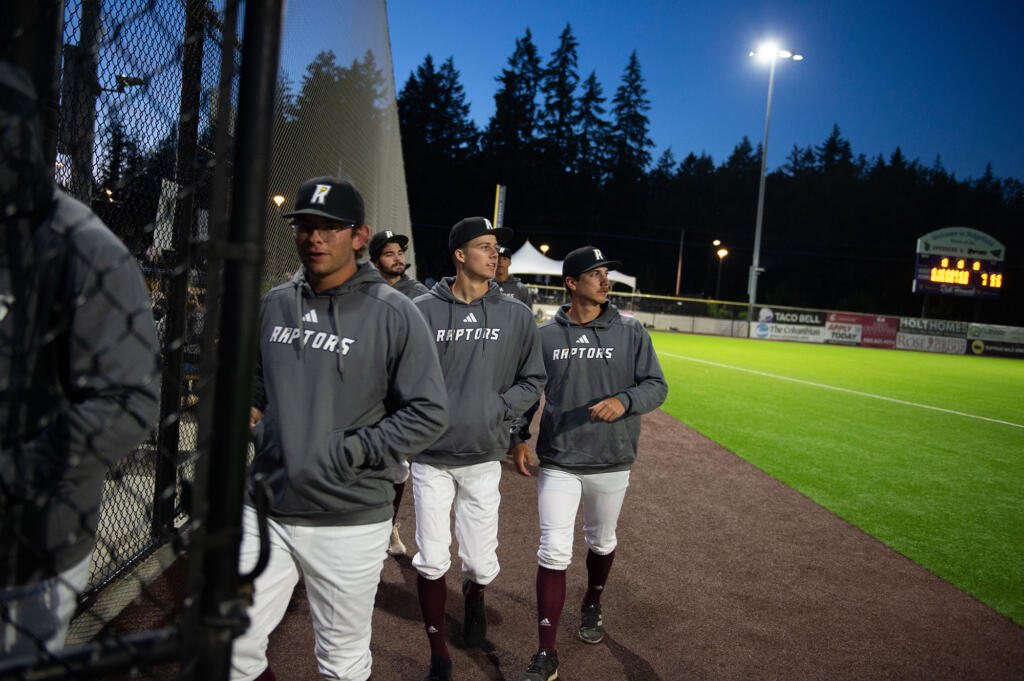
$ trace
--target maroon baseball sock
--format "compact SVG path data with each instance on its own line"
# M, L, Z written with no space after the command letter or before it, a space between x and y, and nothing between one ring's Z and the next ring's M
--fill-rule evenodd
M436 580L429 580L419 574L417 580L418 595L422 614L430 645L432 656L437 656L447 659L451 659L445 637L445 611L447 587L444 575Z
M478 584L470 580L468 588L465 593L465 599L468 604L473 605L479 604L482 600L486 586Z
M589 550L587 555L586 564L588 572L588 589L584 598L584 602L599 603L606 582L615 556L615 551L602 555L596 554L593 550Z
M395 494L393 503L394 509L393 523L396 522L399 509L405 486L405 482L400 483L396 483L393 485Z
M555 570L538 566L536 581L539 647L554 652L560 615L564 605L566 589L566 572L562 570Z

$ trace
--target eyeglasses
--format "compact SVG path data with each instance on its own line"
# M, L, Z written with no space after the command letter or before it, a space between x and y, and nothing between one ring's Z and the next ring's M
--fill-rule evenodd
M291 221L290 226L293 236L298 239L309 239L314 231L318 232L322 240L329 242L337 240L343 231L356 226L354 223L347 223L336 221L325 221L320 223L316 223L304 221Z

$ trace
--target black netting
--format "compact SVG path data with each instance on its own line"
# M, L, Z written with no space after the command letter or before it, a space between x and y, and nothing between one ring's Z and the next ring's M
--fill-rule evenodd
M206 661L222 663L230 636L239 632L242 595L236 574L237 536L226 519L238 511L238 495L225 494L225 478L243 479L244 433L237 459L209 455L231 425L218 420L222 404L249 404L240 375L252 375L237 330L257 317L259 291L265 291L296 268L295 245L281 219L302 179L324 173L352 179L365 198L370 227L410 233L384 0L346 4L318 13L317 20L337 23L336 43L317 47L326 68L316 76L307 58L283 60L280 73L259 55L278 48L280 3L221 0L45 0L5 4L0 29L0 61L22 67L3 88L0 268L0 503L3 549L0 553L0 678L214 678ZM258 104L238 105L247 92L266 91L277 78L276 117L259 123ZM262 178L243 157L265 164L270 186ZM30 114L40 120L26 132L19 126ZM273 147L247 157L262 138ZM241 41L243 22L257 39ZM233 382L215 395L215 379ZM239 271L262 266L249 281ZM58 618L48 606L64 603Z
M66 631L65 650L140 627L117 621L130 603L147 602L153 624L168 625L181 619L181 597L153 596L154 580L180 556L191 514L193 476L198 447L197 413L206 387L201 368L208 309L207 252L215 203L212 197L215 171L228 162L230 143L214 153L218 121L233 128L233 105L219 112L220 101L236 102L237 77L221 82L222 58L238 66L240 45L234 37L223 38L224 9L202 1L67 0L61 28L52 31L60 86L53 88L56 125L39 127L39 136L55 138L52 174L59 190L56 213L17 211L4 222L5 315L17 324L3 326L3 379L3 506L5 533L4 654L7 665L26 653L42 665L59 646L64 631L50 632L42 614L30 612L14 591L27 585L49 584L75 614ZM46 36L46 2L14 12L4 36ZM5 93L5 144L22 141L7 132L22 116L8 116L7 104L19 102ZM32 62L11 48L2 58L30 67ZM5 168L22 151L9 145L4 150ZM45 86L39 88L40 110L47 107Z

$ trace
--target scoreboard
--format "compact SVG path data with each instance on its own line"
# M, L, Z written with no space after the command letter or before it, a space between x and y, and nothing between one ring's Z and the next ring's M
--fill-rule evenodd
M914 290L918 292L933 292L950 295L994 299L998 298L1003 285L1003 262L990 261L917 253L915 284Z
M963 227L949 227L927 234L918 239L914 279L912 287L913 292L921 292L988 299L998 299L1004 284L1003 263L1005 252L1002 244L983 232Z

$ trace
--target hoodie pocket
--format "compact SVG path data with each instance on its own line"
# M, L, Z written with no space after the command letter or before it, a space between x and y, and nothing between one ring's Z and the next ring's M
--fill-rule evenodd
M331 440L330 461L333 466L333 474L343 482L349 482L358 478L364 469L365 458L365 449L361 440L355 432L340 429L333 431Z

